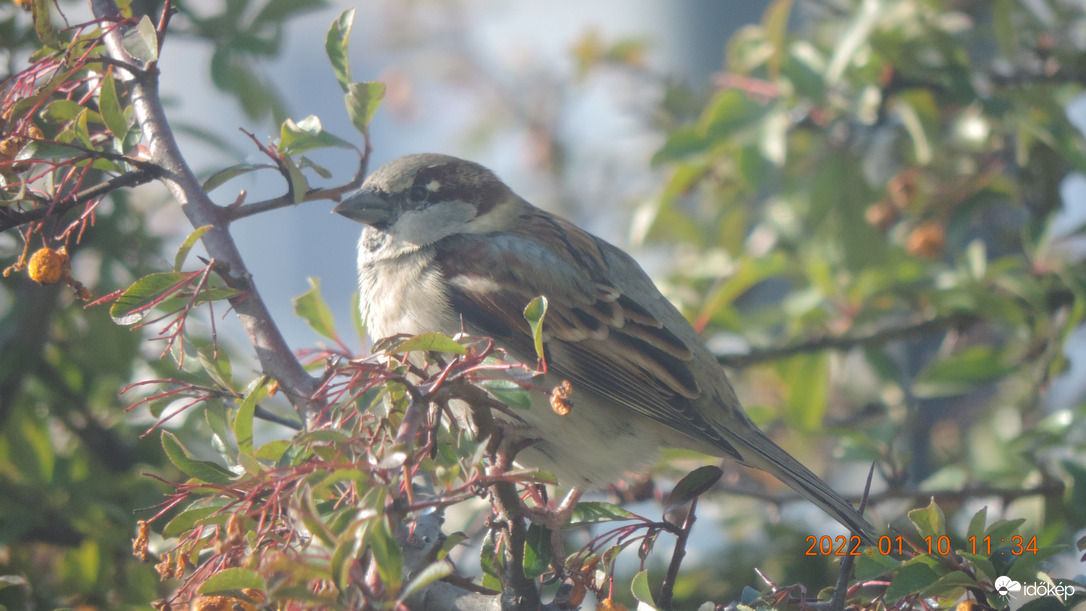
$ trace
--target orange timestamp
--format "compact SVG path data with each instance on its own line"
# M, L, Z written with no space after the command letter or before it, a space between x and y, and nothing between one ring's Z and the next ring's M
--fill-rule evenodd
M860 537L855 535L849 536L839 535L835 537L809 535L805 538L809 546L804 554L810 556L848 556L905 554L924 551L923 546L916 548L902 536L880 536L876 545L865 547ZM1028 553L1037 554L1038 550L1036 536L1028 538L1016 535L1008 538L1001 538L996 542L997 550L1004 547L1003 552L1016 556ZM923 540L926 545L928 554L949 555L954 549L948 536L944 535L938 537L926 536ZM992 555L993 538L989 536L980 537L970 536L967 541L970 554Z

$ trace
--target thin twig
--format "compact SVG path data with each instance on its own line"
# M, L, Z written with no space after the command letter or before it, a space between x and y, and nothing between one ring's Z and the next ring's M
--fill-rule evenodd
M675 545L670 563L662 584L658 603L659 607L667 611L672 610L674 589L685 553L686 545L695 520L695 513L698 497L694 497L691 501L689 510L683 522L682 528L677 535Z
M717 359L720 364L733 368L742 368L765 362L780 360L800 354L833 350L842 351L858 347L878 346L896 340L926 334L967 327L979 321L979 317L970 313L954 313L917 322L883 328L866 334L850 334L839 336L827 336L800 343L778 347L753 350L745 354L718 355Z
M324 200L339 201L343 194L359 189L365 177L366 163L366 157L360 154L360 162L355 174L350 181L337 187L314 189L307 191L303 198L303 202ZM230 208L227 214L231 222L239 219L277 209L296 205L292 195L288 193L278 197L262 201Z
M1005 502L1032 496L1048 496L1062 494L1065 486L1058 480L1052 479L1033 487L1027 488L1002 488L993 486L981 485L967 487L957 490L922 490L914 488L900 488L892 489L867 497L867 504L876 504L891 500L917 500L926 501L932 498L940 502L958 502L987 497L995 497ZM740 495L762 500L778 506L797 501L803 501L805 497L795 494L776 494L754 488L739 486L718 486L717 489L729 495Z
M9 212L0 208L0 233L25 224L40 221L50 216L61 216L76 207L105 196L118 189L136 186L150 182L156 178L157 173L150 169L144 169L139 171L126 173L97 184L61 199L54 206L48 206L43 203L37 208L21 212Z

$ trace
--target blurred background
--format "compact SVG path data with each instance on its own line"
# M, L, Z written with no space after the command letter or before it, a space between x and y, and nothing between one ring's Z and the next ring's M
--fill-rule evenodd
M331 1L180 1L160 61L162 93L186 158L205 177L230 164L266 162L243 130L265 144L278 138L281 121L318 115L325 130L361 146L323 47L329 25L344 9L356 10L349 54L354 79L385 82L387 94L372 124L373 168L404 153L440 151L490 166L523 197L632 252L694 323L728 368L749 414L784 446L845 493L858 496L870 464L877 464L872 516L909 530L904 514L936 497L959 545L982 507L991 521L1020 518L1052 555L1018 568L1072 579L1084 572L1072 548L1086 523L1086 438L1082 227L1086 220L1085 146L1086 14L1073 0L628 0L505 2L493 0ZM146 425L177 405L164 401L124 416L123 408L151 392L141 388L117 397L125 384L176 375L177 366L142 334L112 324L103 308L82 310L65 290L34 285L17 274L3 280L0 302L0 572L0 604L12 608L133 608L169 588L127 555L136 509L155 506L167 489L139 474L145 470L178 479ZM734 465L703 511L679 604L739 599L747 587L762 588L755 565L779 583L832 584L832 559L802 557L806 535L838 532L827 517ZM291 346L302 351L325 341L295 314L293 301L317 278L346 344L358 354L366 348L350 331L358 225L330 213L332 203L318 200L239 220L231 227L260 291ZM75 275L98 296L171 266L175 250L192 229L159 185L147 185L105 204L73 263ZM29 15L10 1L0 2L0 36L6 75L25 67L33 34ZM281 175L268 171L241 175L210 193L218 204L276 198L287 189ZM331 148L306 154L332 176L310 176L311 186L341 185L355 172L353 155ZM218 321L219 338L237 354L232 371L240 378L256 368L244 336L229 315ZM171 421L171 429L214 458L204 417ZM675 452L654 474L662 490L704 460ZM0 233L0 259L8 266L24 248L20 234ZM71 25L90 18L84 2L58 3ZM134 0L133 10L156 15L161 2ZM631 485L610 491L604 498L638 497ZM659 508L651 498L632 506L648 515ZM261 438L290 436L288 429L267 428ZM206 377L195 359L184 373Z

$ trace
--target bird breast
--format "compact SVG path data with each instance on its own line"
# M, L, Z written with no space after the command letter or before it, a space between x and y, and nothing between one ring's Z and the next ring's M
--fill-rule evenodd
M382 338L401 333L412 334L437 331L452 335L459 331L458 317L449 305L445 281L433 261L434 255L432 248L424 248L389 258L379 258L361 249L358 264L361 309L368 333L373 338Z

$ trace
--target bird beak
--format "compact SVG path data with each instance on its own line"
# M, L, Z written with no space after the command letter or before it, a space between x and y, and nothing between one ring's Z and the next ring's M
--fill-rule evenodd
M333 209L334 212L352 220L369 225L376 225L389 222L393 215L392 203L385 198L367 189L363 189L350 194Z

